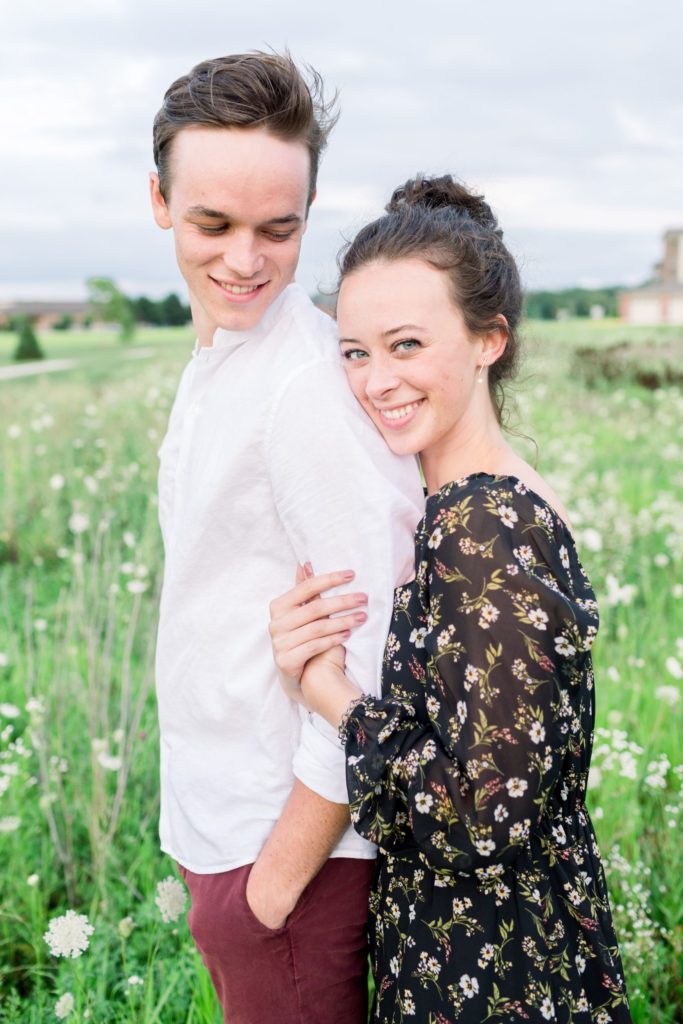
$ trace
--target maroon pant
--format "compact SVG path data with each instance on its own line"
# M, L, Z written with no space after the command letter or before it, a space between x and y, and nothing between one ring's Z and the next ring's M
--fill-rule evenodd
M303 893L284 927L272 930L260 923L247 904L245 892L251 865L216 874L200 875L180 867L191 896L189 928L210 974L222 1007L226 1024L364 1024L367 1020L367 953L366 930L369 890L375 861L337 858L328 860Z

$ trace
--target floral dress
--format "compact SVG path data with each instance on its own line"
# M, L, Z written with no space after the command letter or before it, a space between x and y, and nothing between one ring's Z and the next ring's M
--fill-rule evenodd
M568 529L546 502L517 479L480 473L448 484L427 500L427 511L416 533L416 578L396 591L392 623L384 655L383 698L363 698L348 715L346 753L352 819L357 830L380 847L376 881L371 900L371 942L376 989L374 1020L386 1024L413 1020L426 1024L558 1021L564 1024L624 1024L631 1020L598 848L585 803L594 718L594 686L590 651L598 626L597 604Z

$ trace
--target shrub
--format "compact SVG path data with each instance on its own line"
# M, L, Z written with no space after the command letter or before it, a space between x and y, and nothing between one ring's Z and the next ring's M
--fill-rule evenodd
M44 358L44 355L32 326L28 318L22 318L18 327L19 334L18 343L13 356L14 360L35 360Z

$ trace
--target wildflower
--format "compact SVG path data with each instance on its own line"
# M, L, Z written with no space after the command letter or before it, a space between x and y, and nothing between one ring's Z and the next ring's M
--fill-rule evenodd
M7 432L8 436L12 439L18 439L21 435L21 427L17 424L12 424L8 427Z
M666 667L668 672L676 679L683 679L683 668L677 658L672 656L666 659Z
M138 579L129 581L126 585L126 589L131 593L136 594L141 594L147 590L148 584L143 580Z
M65 484L65 479L62 475L58 474L54 474L49 481L49 485L53 490L58 491L62 489Z
M130 531L125 531L123 534L123 541L126 547L131 548L135 547L135 543L136 543L134 534Z
M9 816L0 818L0 833L10 833L15 831L20 827L21 819L16 816Z
M70 518L68 524L72 533L76 534L80 534L86 531L90 525L90 520L87 514L79 512L74 512Z
M73 1012L75 1003L73 995L69 992L65 992L58 1000L55 1006L55 1015L58 1019L63 1020L65 1019Z
M655 695L657 699L672 706L678 703L680 699L680 692L677 687L670 685L662 685L655 690Z
M129 987L139 986L144 984L143 980L140 976L136 975L132 975L128 978L127 983Z
M34 873L28 876L26 883L29 887L34 887L38 885L39 881L39 875Z
M97 761L105 770L117 772L122 768L122 761L121 757L108 754L106 751L102 751L97 756Z
M598 552L602 550L603 545L601 536L599 532L592 528L585 528L581 534L581 540L586 549L592 552Z
M47 621L43 618L39 618L34 621L33 625L36 632L45 632L47 628Z
M80 915L69 909L65 914L50 921L48 929L44 934L43 938L50 948L52 955L76 958L86 951L89 944L89 938L95 929L90 924L86 915Z
M7 718L16 718L20 713L20 709L14 705L9 703L2 703L0 706L0 714Z
M176 921L185 910L186 902L186 893L182 883L171 875L157 884L155 902L160 912L163 922L170 923Z
M4 652L0 652L0 667L6 667L9 663L9 659L8 655Z

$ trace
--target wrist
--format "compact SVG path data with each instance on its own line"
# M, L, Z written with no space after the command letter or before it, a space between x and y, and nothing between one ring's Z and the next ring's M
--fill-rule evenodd
M247 903L255 917L268 928L275 929L282 927L294 909L301 894L300 890L286 884L285 880L278 876L276 872L256 860L249 874L245 892Z
M352 700L362 695L360 689L350 681L342 669L332 663L323 661L305 669L301 682L305 702L308 709L324 718L337 731Z

